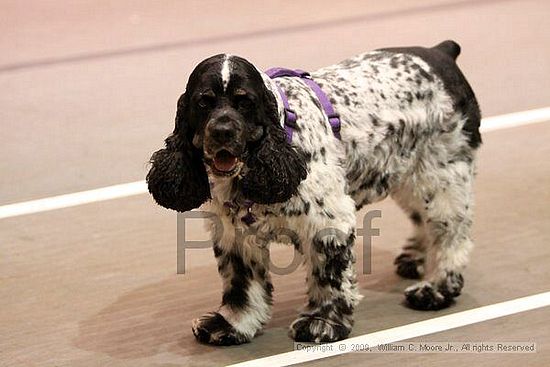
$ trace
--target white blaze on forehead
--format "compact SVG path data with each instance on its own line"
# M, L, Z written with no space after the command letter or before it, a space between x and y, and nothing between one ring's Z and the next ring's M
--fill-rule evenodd
M225 54L224 59L222 65L221 73L222 83L224 91L224 93L229 83L231 71L230 68L230 59L231 55Z

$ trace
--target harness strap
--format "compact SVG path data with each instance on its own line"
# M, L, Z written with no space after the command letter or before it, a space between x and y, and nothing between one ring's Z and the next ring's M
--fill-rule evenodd
M324 111L328 118L334 135L337 139L341 139L340 131L341 127L341 123L339 115L335 111L329 99L318 84L314 81L309 73L298 69L294 70L276 67L266 71L266 74L272 79L288 76L291 77L299 77L309 86L316 95ZM285 130L287 134L287 139L290 143L292 140L292 127L288 125L295 123L298 117L295 111L290 108L287 96L278 84L277 86L282 99L285 111Z

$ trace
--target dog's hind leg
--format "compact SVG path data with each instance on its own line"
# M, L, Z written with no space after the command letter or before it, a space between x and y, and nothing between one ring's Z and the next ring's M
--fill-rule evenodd
M195 336L199 342L217 345L231 345L249 342L271 317L272 295L273 287L270 279L269 268L269 251L267 246L258 246L251 244L224 246L219 243L214 243L214 251L218 264L218 270L223 281L223 295L221 305L217 311L208 313L193 321L192 329ZM244 241L252 241L255 236L247 236ZM244 247L247 251L241 251Z
M405 294L408 304L414 309L432 310L439 309L449 306L460 293L464 283L462 272L467 263L469 253L473 245L471 239L470 234L472 223L472 213L473 197L472 188L474 173L473 161L469 158L463 161L450 161L436 170L432 170L417 187L423 187L422 191L416 191L416 198L422 198L423 211L421 214L425 221L427 236L424 280L406 289Z
M394 263L396 266L396 273L402 277L412 279L420 279L424 273L424 267L426 247L428 239L425 220L422 217L421 210L407 209L404 208L409 215L414 228L414 232L412 237L408 238L407 243L403 248L402 253L395 258Z

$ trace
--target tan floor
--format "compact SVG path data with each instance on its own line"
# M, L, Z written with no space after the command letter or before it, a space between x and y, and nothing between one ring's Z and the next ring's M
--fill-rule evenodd
M533 366L547 366L550 359L548 351L550 347L550 342L547 329L542 327L536 328L526 327L526 325L538 324L550 318L550 308L536 310L493 320L469 326L406 341L414 343L427 342L443 343L452 342L476 343L479 345L482 341L486 344L497 342L507 343L528 341L535 342L537 353L531 354L511 353L507 354L495 353L471 353L458 354L452 353L428 354L389 353L379 354L351 353L346 355L298 365L297 366L315 365L324 367L341 366L355 366L366 365L370 367L394 365L399 366Z
M545 106L550 99L550 66L548 62L550 29L547 19L550 3L543 1L396 1L359 6L360 2L342 1L337 8L318 0L310 13L294 11L307 7L306 2L278 3L260 9L245 2L229 2L225 9L208 2L189 1L140 6L123 0L107 5L85 0L72 5L60 1L29 7L17 1L1 1L5 21L0 23L0 54L0 154L7 159L0 160L0 205L18 201L142 179L147 169L145 161L171 127L176 99L193 64L208 55L224 51L243 54L264 67L279 65L309 68L325 65L366 49L401 44L432 44L444 38L456 38L464 48L459 61L477 91L485 116ZM275 315L263 334L247 345L222 349L196 344L189 329L191 319L218 306L221 289L210 249L189 251L186 275L176 275L176 215L154 205L146 195L0 220L0 366L217 366L291 350L292 344L285 331L303 302L304 271L275 277ZM357 312L354 336L548 290L550 279L550 206L550 123L487 133L480 155L475 228L476 247L466 277L466 290L454 307L437 313L412 311L402 305L402 290L410 283L395 276L392 262L409 231L407 220L389 200L368 209L382 209L381 236L374 239L372 273L359 276L364 299ZM534 340L541 348L535 356L353 355L338 357L338 364L466 365L549 365L550 361L547 308L429 336L424 340ZM275 249L278 265L289 259L289 249ZM203 229L195 227L192 234L200 236ZM313 364L336 363L331 359Z

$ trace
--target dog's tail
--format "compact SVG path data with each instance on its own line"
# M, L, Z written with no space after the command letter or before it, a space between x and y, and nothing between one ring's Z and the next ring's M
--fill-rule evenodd
M459 55L461 51L461 48L459 44L454 41L450 40L446 40L433 47L433 48L438 50L442 52L455 60L456 60Z

